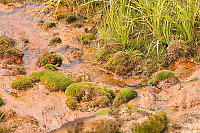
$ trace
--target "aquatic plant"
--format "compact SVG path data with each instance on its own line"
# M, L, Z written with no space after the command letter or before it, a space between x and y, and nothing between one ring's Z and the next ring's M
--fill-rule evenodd
M32 87L32 82L28 77L24 76L19 76L14 80L13 80L10 86L11 86L11 88L19 90L25 90L31 87Z

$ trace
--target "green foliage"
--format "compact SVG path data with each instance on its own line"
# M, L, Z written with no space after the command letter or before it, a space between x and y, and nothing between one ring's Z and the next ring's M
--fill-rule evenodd
M159 71L152 75L150 82L150 84L157 85L159 81L161 81L171 77L174 77L175 76L173 72L168 70L162 70L160 71Z
M84 33L86 32L83 33L78 35L78 38L82 44L86 44L90 43L97 38L95 36L93 33Z
M59 54L53 53L46 53L44 54L37 59L36 65L40 67L43 66L45 66L47 64L52 64L58 66L58 67L62 65L62 60L63 60L61 56Z
M77 83L74 83L67 87L65 94L68 100L69 95L71 97L75 97L78 103L79 102L86 102L88 107L92 108L95 107L104 107L109 105L109 104L113 99L115 97L113 92L112 90L105 87L99 86L98 85L87 82L81 82ZM67 106L71 103L67 102ZM69 99L68 101L70 101Z
M47 64L46 63L45 68L52 71L57 71L58 70L56 66L52 64Z
M41 78L47 71L36 71L38 72L34 72L29 75L29 79L34 83L35 82L39 82Z
M137 96L137 92L131 88L129 87L127 88L122 88L115 98L113 102L113 105L117 106L121 104L129 101Z
M49 46L53 46L59 43L61 43L62 40L59 38L61 37L55 36L50 40L49 45Z
M73 83L73 81L68 77L64 75L64 74L57 71L46 71L45 73L40 79L44 86L51 91L65 91L65 90L69 85Z
M135 122L135 126L136 126L134 131L132 132L135 133L160 133L166 129L167 127L168 120L167 117L167 113L163 111L159 111L161 112L158 112L155 114L150 115L146 121L140 124L136 123Z
M0 106L2 106L5 102L0 96Z
M95 116L98 116L107 114L110 110L108 109L104 109L100 111L96 113L95 112Z
M65 103L67 107L68 107L73 110L75 110L78 105L78 102L76 97L71 96L67 96L66 99Z
M19 76L14 80L13 80L11 84L11 88L19 90L26 90L28 88L32 87L32 81L28 78L25 76Z

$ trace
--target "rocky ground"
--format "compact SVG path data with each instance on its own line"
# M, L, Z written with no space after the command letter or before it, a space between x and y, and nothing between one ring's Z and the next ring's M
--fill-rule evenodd
M135 125L134 122L142 123L148 119L151 123L161 125L158 129L151 125L152 131L156 133L165 129L165 132L173 133L200 133L200 67L194 60L181 60L176 62L173 72L181 80L178 82L164 82L159 84L161 89L144 84L142 84L150 80L148 77L134 76L127 78L116 75L104 68L102 64L96 62L95 57L96 51L92 45L81 45L77 38L78 34L84 32L85 28L91 29L93 25L86 20L81 19L66 25L61 22L56 20L54 15L45 18L43 14L35 16L36 11L32 10L36 8L23 6L22 4L14 4L14 6L6 6L0 3L0 35L5 35L14 39L16 44L12 47L22 51L24 55L22 60L16 62L16 58L7 56L1 57L0 74L0 95L5 101L5 105L1 106L0 109L4 111L6 120L0 123L0 127L7 127L11 132L22 133L34 132L35 133L52 131L53 133L72 132L117 132L117 130L121 132L131 132L135 129L142 130L142 128ZM34 86L27 90L18 91L10 87L11 82L18 77L15 76L22 73L21 69L26 71L26 76L29 76L32 72L44 70L46 68L36 66L36 62L39 56L48 51L53 51L60 54L63 58L63 64L57 69L61 72L73 79L80 76L83 81L91 82L111 88L115 93L124 87L132 87L137 93L137 97L127 103L123 104L118 107L96 108L91 111L70 110L65 104L66 97L64 92L52 92L45 88L43 84L39 83L34 84ZM49 42L55 35L59 36L62 42L54 45L50 47ZM50 17L54 23L55 21L56 27L49 28L48 24ZM84 27L80 28L75 28L73 24L84 23ZM165 120L165 114L156 113L164 110L167 114L168 120ZM40 23L42 17L44 17L45 24ZM168 122L168 129L164 126ZM155 121L148 117L151 116ZM11 60L10 64L7 62ZM97 44L93 46L99 46Z

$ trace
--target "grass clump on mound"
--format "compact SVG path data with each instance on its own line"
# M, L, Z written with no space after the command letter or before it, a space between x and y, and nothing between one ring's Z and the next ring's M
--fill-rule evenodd
M140 124L136 123L135 124L135 131L134 129L133 133L160 133L166 129L167 127L168 120L167 117L167 113L163 111L159 111L161 112L158 112L155 114L150 115L148 118L149 119Z
M58 67L62 65L62 60L63 60L61 56L59 54L53 53L48 53L48 52L44 54L39 57L36 63L36 64L38 67L45 66L47 64L52 64L58 66Z
M78 83L74 83L67 87L66 91L65 92L66 97L67 97L66 101L66 105L70 108L72 109L76 109L77 108L79 104L76 103L78 103L83 104L81 103L86 103L86 105L88 108L99 107L105 107L109 105L113 99L114 98L114 94L112 90L105 87L99 86L98 85L87 82L80 82ZM69 97L73 97L73 102L71 98L70 100ZM80 107L81 109L81 106Z
M36 71L38 72L34 72L29 75L29 79L34 83L35 82L39 82L41 77L48 71Z
M5 102L0 96L0 106L2 106Z
M11 88L19 90L26 90L28 88L32 87L32 82L28 77L24 76L18 76L17 79L13 80L11 84Z
M64 75L64 74L57 71L46 71L44 75L40 78L41 82L43 83L45 87L51 91L65 91L65 90L69 85L73 83L73 81L68 77Z
M150 82L150 84L157 85L159 82L160 81L164 80L171 77L175 77L174 73L172 71L166 70L163 70L159 71L152 75Z
M58 70L56 66L52 64L47 64L46 63L45 68L52 71L57 71Z
M137 92L131 88L129 87L125 88L122 88L118 94L115 98L113 102L113 105L118 106L121 104L129 101L137 96Z

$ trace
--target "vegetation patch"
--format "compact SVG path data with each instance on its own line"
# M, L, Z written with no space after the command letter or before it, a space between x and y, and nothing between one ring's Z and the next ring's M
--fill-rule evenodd
M152 75L150 82L150 84L156 85L161 81L171 77L175 77L174 73L172 71L166 70L163 70L159 71Z
M6 121L5 112L1 110L0 111L0 122L2 122Z
M113 102L113 105L118 106L121 104L129 101L137 96L137 92L131 88L129 87L127 88L122 88L115 98Z
M77 20L76 16L72 15L74 14L66 13L62 13L64 14L59 14L57 17L58 20L65 20L65 22L70 23L71 23Z
M2 98L1 96L0 98L0 105L1 107L4 103L5 105L5 102Z
M96 113L95 112L95 116L98 116L107 114L110 110L108 109L104 109L100 111Z
M59 43L61 43L62 39L61 41L60 37L56 36L52 38L49 43L49 46L53 46Z
M45 67L47 70L56 71L58 70L56 66L52 64L46 64Z
M36 64L38 67L45 66L47 64L52 64L58 66L58 67L62 65L62 60L63 60L61 56L60 55L55 53L50 53L48 52L40 56L37 60Z
M134 133L160 133L166 129L167 127L168 120L167 117L167 113L163 111L159 111L161 112L158 112L155 114L150 115L148 118L149 119L140 124L136 123L135 124L135 128L133 132Z
M19 90L25 90L31 87L32 87L32 82L28 77L24 76L19 76L14 80L13 80L11 84L11 88Z
M36 71L38 72L34 72L29 75L29 78L33 83L38 82L39 82L41 78L47 71Z
M87 82L81 82L77 83L74 83L67 87L67 88L65 92L67 98L66 103L67 106L72 109L77 109L77 108L86 110L90 108L103 107L109 106L109 105L112 101L114 97L114 94L112 90L111 89ZM74 97L73 99L77 101L77 103L81 103L79 104L75 104L76 102L73 102L72 103L73 106L69 105L70 104L69 101L71 100L68 100L69 96L72 97ZM85 108L81 105L85 105L86 106ZM77 105L75 106L73 105Z
M43 83L45 87L51 91L65 91L65 90L69 85L73 83L73 81L68 77L64 75L64 74L57 71L46 71L44 75L40 78L41 82Z
M78 35L78 38L82 44L88 44L92 42L92 41L96 39L95 35L92 33L84 33L86 32L83 33Z

